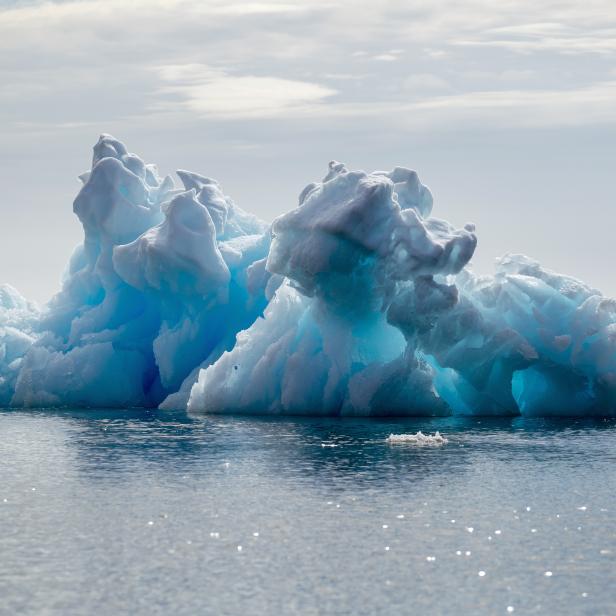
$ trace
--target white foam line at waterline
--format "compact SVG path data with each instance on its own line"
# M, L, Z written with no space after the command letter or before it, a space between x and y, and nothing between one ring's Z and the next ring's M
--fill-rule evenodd
M422 446L441 446L448 443L448 439L446 438L437 431L434 435L424 434L419 430L416 434L391 434L386 438L386 442L390 444L406 444Z

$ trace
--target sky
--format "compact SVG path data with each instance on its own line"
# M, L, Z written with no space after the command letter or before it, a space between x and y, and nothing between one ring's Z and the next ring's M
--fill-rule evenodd
M32 300L45 301L59 288L64 266L83 233L71 207L79 188L78 175L89 168L92 148L100 133L110 133L126 143L128 149L170 174L180 167L216 178L237 204L269 221L295 206L302 187L323 177L332 158L366 171L404 166L416 169L435 196L433 215L460 226L469 221L477 225L478 245L472 265L479 273L491 273L495 258L507 252L523 252L552 269L578 277L615 297L614 257L616 148L616 3L612 0L374 0L246 1L224 0L67 0L55 2L0 0L0 282L9 282Z

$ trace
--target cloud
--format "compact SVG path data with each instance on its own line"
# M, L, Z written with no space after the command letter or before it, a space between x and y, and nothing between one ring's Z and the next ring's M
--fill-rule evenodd
M434 74L424 73L410 74L402 80L402 88L407 92L425 96L428 93L438 91L444 91L451 90L452 88L451 84L445 79Z
M336 90L314 83L267 76L233 75L201 65L190 64L177 66L162 66L157 69L162 79L171 83L159 90L165 95L176 95L182 107L199 115L223 119L241 119L288 116L298 112L307 113L312 105L336 94ZM178 105L176 101L166 101L157 105L157 109L172 109Z
M444 130L462 127L483 130L490 128L543 128L563 126L583 126L607 124L616 124L616 81L608 81L587 87L575 89L543 90L489 90L437 96L404 104L392 102L374 105L339 105L329 108L329 112L342 117L389 117L401 127L412 128L416 131Z
M388 53L386 54L380 54L373 56L372 60L390 62L395 61L399 59L398 56Z
M452 41L454 45L468 47L488 47L505 49L516 53L549 52L565 55L590 54L613 55L616 51L616 8L606 6L602 16L591 9L597 6L598 2L590 2L590 10L586 13L573 10L565 11L561 14L562 21L538 22L525 22L486 28L470 37Z
M587 36L567 37L568 36L556 37L509 39L463 40L455 41L455 45L470 47L484 47L501 48L520 53L543 52L555 52L565 55L589 54L612 55L616 54L616 31L611 31L607 37L605 32L598 33Z
M394 62L400 59L400 55L404 53L405 49L391 49L385 52L379 53L374 55L369 59L384 62ZM355 52L353 55L356 57L361 57L367 55L361 52Z
M492 4L479 0L463 0L454 7L448 0L392 0L370 3L358 11L353 0L273 0L260 2L217 0L69 0L62 2L31 2L0 10L0 128L2 132L32 127L89 126L125 121L134 126L149 126L154 120L175 123L310 117L324 126L333 121L386 116L382 121L408 123L410 117L427 117L426 125L452 125L451 117L462 115L470 121L483 113L506 126L530 121L514 110L554 108L558 113L538 113L531 122L614 122L604 100L593 99L589 117L573 106L603 92L614 93L606 84L613 79L612 56L616 49L616 7L611 0L587 0L582 6L575 0L504 0Z
M69 19L77 19L86 16L107 18L112 15L118 16L117 10L128 14L141 12L146 17L153 14L200 15L217 15L248 16L260 14L300 13L310 11L310 6L302 3L278 1L264 2L239 2L219 0L133 0L129 3L118 0L68 0L61 2L45 0L10 6L1 11L1 21L5 24L18 27L30 22L57 21ZM321 5L327 6L326 2Z
M418 113L426 112L425 120L429 117L438 117L439 122L448 119L452 124L461 119L485 125L491 123L502 126L544 127L557 126L580 126L616 122L616 80L575 89L483 91L438 97L416 103L411 109Z
M211 7L211 12L226 15L249 15L264 14L287 13L305 12L311 9L308 5L299 3L269 2L271 3L253 2L245 2L227 3L225 2L215 7Z

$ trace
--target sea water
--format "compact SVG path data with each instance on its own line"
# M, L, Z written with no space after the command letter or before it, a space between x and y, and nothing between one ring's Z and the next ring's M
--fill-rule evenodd
M0 411L0 614L187 614L607 614L616 612L616 423L464 419L380 420L202 418L137 411ZM390 434L433 434L438 430L447 442L437 447L386 441Z

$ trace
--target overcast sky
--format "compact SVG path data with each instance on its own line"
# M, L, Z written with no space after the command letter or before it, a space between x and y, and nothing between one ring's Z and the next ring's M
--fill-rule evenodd
M57 2L0 0L0 281L13 284L27 296L43 302L59 287L62 270L75 244L81 240L81 228L71 209L79 186L77 175L89 168L92 146L101 132L109 132L126 143L129 149L168 174L181 167L217 178L236 203L268 220L295 206L302 186L323 176L329 159L341 160L353 168L372 170L402 165L416 169L435 195L434 215L457 223L476 222L479 241L473 267L488 273L495 257L506 252L524 252L552 268L578 277L616 297L615 257L616 95L616 2L612 0L458 0L322 0L257 2L226 0L68 0Z

